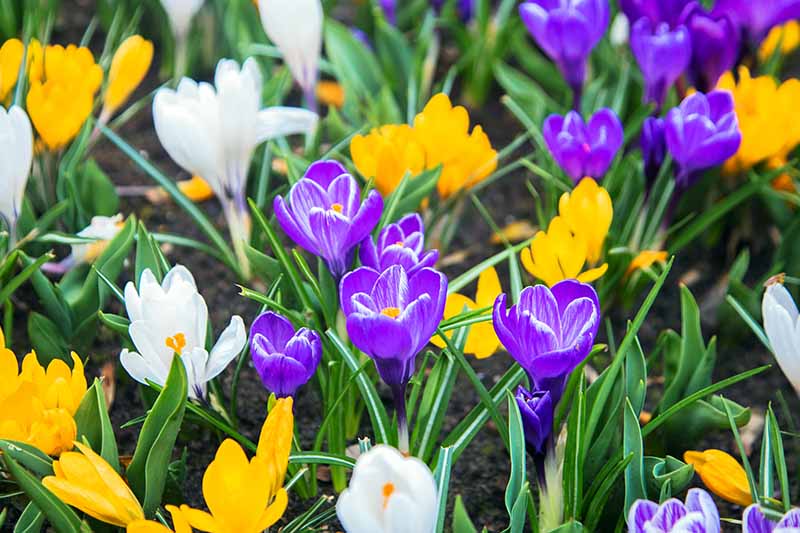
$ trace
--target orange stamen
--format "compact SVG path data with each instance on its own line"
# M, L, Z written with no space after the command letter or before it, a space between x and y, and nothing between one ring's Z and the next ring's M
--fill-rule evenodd
M186 339L184 334L179 332L173 336L167 338L165 342L166 346L172 349L174 353L181 354L186 345Z
M342 213L343 211L343 205L339 203L335 203L331 205L331 209L339 213Z
M383 498L383 509L385 509L388 505L389 500L395 489L394 483L388 482L383 486L382 492Z
M391 318L395 318L399 316L401 312L400 308L394 307L387 307L387 308L382 309L381 314L385 315Z

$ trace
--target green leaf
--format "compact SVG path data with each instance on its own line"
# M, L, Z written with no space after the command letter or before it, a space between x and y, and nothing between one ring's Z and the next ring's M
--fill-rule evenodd
M505 506L510 518L511 518L513 507L519 496L526 479L526 444L521 415L516 400L510 391L508 392L509 432L509 441L511 469L505 493Z
M162 263L160 259L161 253L157 244L147 230L144 224L140 221L137 228L135 270L135 281L138 284L144 271L148 269L152 272L157 281L161 282L165 273L161 268Z
M17 441L9 440L0 440L0 451L14 459L28 469L40 476L50 475L53 473L52 466L52 459L37 448L29 444Z
M334 466L341 466L350 469L355 468L355 460L347 456L324 452L295 452L290 455L289 462L292 464L318 464Z
M411 440L412 444L412 449L416 451L415 455L426 461L433 452L436 440L440 433L444 423L446 412L458 374L455 359L448 351L443 351L425 381L425 386L417 417L415 421Z
M114 216L119 210L119 199L112 181L93 159L89 159L84 163L79 171L80 177L76 181L80 199L83 209L92 216Z
M93 385L88 389L76 411L74 417L77 427L77 440L81 441L86 439L92 449L99 453L111 467L119 472L119 454L102 387L102 382L96 378Z
M36 273L43 264L53 259L54 255L51 253L45 253L34 261L26 265L24 269L20 273L15 276L0 289L0 301L6 301L14 292L18 288L33 275Z
M645 357L637 336L634 346L627 355L625 359L625 368L626 392L634 412L637 418L643 408L646 396L647 371Z
M452 448L447 447L443 447L438 457L437 467L434 470L434 479L436 483L438 499L438 508L436 529L436 533L441 533L444 531L445 517L445 512L447 503L449 486L453 459Z
M187 401L188 390L186 370L180 356L175 356L165 385L144 422L132 460L126 472L131 488L138 498L147 516L152 516L160 503L167 477L169 465L172 461L173 448L182 423Z
M634 411L629 399L625 404L624 417L624 448L623 455L633 454L632 460L625 470L625 500L624 515L626 516L630 508L637 499L647 499L647 494L644 477L643 445L641 432L638 417Z
M31 311L28 317L27 328L30 341L37 354L37 358L42 365L46 366L52 359L61 359L65 361L69 361L69 344L67 340L63 338L57 325L51 320L45 316L37 312Z
M366 45L354 37L348 27L329 18L325 24L325 30L324 34L326 55L330 60L338 80L345 88L346 93L355 95L359 99L368 100L371 96L379 94L385 83L380 67L375 57Z
M44 487L41 482L18 463L9 455L4 455L3 459L9 472L20 487L45 516L58 533L79 533L81 529L81 522L75 512Z
M130 320L128 318L117 315L99 311L98 315L101 322L114 332L123 336L127 336L130 324Z
M453 513L453 518L452 529L453 533L477 533L477 530L469 516L460 493L455 498Z
M648 456L644 457L644 471L649 495L651 500L657 498L662 492L666 484L670 484L670 490L676 494L681 492L691 484L694 474L693 466L669 455L664 458Z
M14 533L37 533L41 531L46 517L44 515L33 502L29 502L23 511L14 527Z

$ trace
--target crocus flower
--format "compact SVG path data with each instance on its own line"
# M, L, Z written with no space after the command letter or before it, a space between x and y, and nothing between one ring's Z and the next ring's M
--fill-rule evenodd
M626 271L626 275L630 275L637 270L644 270L649 268L656 263L666 263L668 256L668 252L661 250L643 250L633 258Z
M507 295L501 294L494 303L493 320L495 330L500 340L510 354L526 371L537 390L550 390L554 404L559 401L566 378L590 354L600 322L600 309L597 294L590 285L573 280L565 280L555 285L550 289L543 285L527 287L521 292L518 304L506 309Z
M189 31L193 17L203 5L203 0L161 0L161 3L168 17L173 32L176 37L176 41L184 41Z
M606 237L610 229L613 216L613 207L611 199L606 189L599 185L593 179L585 178L569 193L563 193L559 200L559 215L566 223L572 233L585 239L586 245L586 260L591 264L595 264L600 261Z
M425 169L426 157L425 149L415 137L413 129L408 124L396 125L391 124L376 128L366 135L355 134L350 143L350 153L357 170L366 178L374 178L376 187L385 197L393 192L407 174L411 177L418 175Z
M0 438L19 441L33 445L47 455L58 455L72 447L77 435L77 428L73 417L87 389L82 360L72 352L72 369L61 359L53 359L46 368L41 365L33 352L26 355L20 368L15 354L5 346L5 337L0 329L0 417Z
M688 29L682 25L672 30L666 22L655 25L647 18L643 17L633 24L630 41L633 54L642 72L645 83L645 91L644 98L645 102L654 103L658 108L662 106L670 88L686 69L691 61L692 47Z
M552 432L554 408L550 391L534 390L533 392L526 390L523 386L518 386L515 398L520 411L525 437L529 452L533 455L540 455L544 453L546 443Z
M666 23L670 26L677 25L681 14L685 6L692 0L620 0L619 4L622 11L633 24L645 16L653 25L657 25L661 23Z
M557 65L575 95L575 104L579 101L585 79L588 58L592 50L603 36L608 26L610 17L608 0L530 0L520 4L519 13L527 29L539 46Z
M604 275L608 267L607 263L584 271L584 267L590 254L588 239L586 234L574 234L563 217L557 216L552 219L546 232L541 230L535 235L529 247L522 250L520 258L525 269L533 276L552 286L565 279L576 279L583 282L591 282Z
M684 460L687 464L691 464L706 486L710 491L725 500L735 504L746 506L753 502L746 473L741 464L729 454L721 450L715 449L710 449L703 451L685 451Z
M9 233L9 237L13 243L16 238L16 226L18 218L21 212L27 183L30 173L33 155L33 138L30 120L24 110L17 106L12 106L7 110L0 106L0 158L3 162L0 168L0 186L3 190L0 194L0 216L5 220Z
M51 45L42 48L38 42L32 41L28 46L31 57L29 71L30 87L26 99L26 107L33 125L47 148L54 152L63 148L77 135L92 112L95 96L101 85L103 78L103 69L95 62L91 51L86 47Z
M759 59L762 63L766 63L773 55L778 47L780 47L780 54L785 56L794 51L800 44L800 23L796 20L791 20L782 25L774 27L768 34L766 38L762 41L759 47L758 54ZM0 58L2 57L2 48L0 48ZM0 59L0 68L2 67L2 59Z
M746 508L742 518L742 533L795 533L800 530L800 509L794 508L787 512L780 520L776 522L766 517L758 504L752 504Z
M404 456L397 450L386 445L378 445L361 455L356 462L348 488L341 493L336 504L337 516L346 533L391 533L410 532L427 533L433 531L436 524L438 495L434 478L426 464L417 458Z
M475 0L455 0L455 6L456 12L461 20L466 23L470 21L473 17L475 12ZM431 0L431 6L433 7L437 14L440 14L445 4L445 0Z
M714 5L713 14L728 14L741 29L749 40L755 44L759 43L768 33L772 28L790 20L800 18L800 0L717 0Z
M742 138L734 109L733 99L728 91L712 91L706 95L702 93L695 93L684 99L680 106L671 110L666 116L665 136L668 149L673 158L680 167L676 178L678 191L685 190L691 185L698 171L718 165L736 153Z
M323 20L323 10L320 0L259 0L258 6L262 25L268 37L279 49L294 78L304 92L307 104L312 110L316 110L315 89L318 77L318 67L321 53Z
M249 273L248 262L245 250L250 234L250 217L245 198L248 172L254 150L263 141L291 134L312 132L316 126L318 118L316 114L299 108L279 107L261 108L262 78L256 61L249 57L241 68L235 61L224 59L218 63L215 74L215 87L186 78L182 79L176 90L165 88L159 89L154 98L153 115L156 132L162 145L173 160L191 175L198 175L209 183L222 203L238 259L246 278Z
M308 382L314 374L322 356L322 346L320 336L316 331L303 327L296 330L288 319L273 312L265 312L258 317L251 327L251 357L265 387L279 397L294 396L298 388Z
M773 283L767 286L762 302L762 317L765 332L768 338L773 353L781 369L796 391L800 394L800 329L798 325L798 309L792 297L786 288L780 283Z
M186 368L189 385L189 397L197 399L205 399L207 383L222 372L231 361L239 354L247 341L247 337L241 316L233 316L227 328L222 332L210 353L205 349L208 326L208 311L205 301L198 291L193 276L185 267L179 265L171 268L160 285L149 268L142 273L138 288L131 282L126 285L124 293L127 313L130 320L129 334L139 353L123 349L120 355L121 364L132 378L146 385L148 380L164 386L174 354L179 354Z
M660 171L662 165L666 156L666 144L664 132L665 124L663 118L647 117L643 124L639 142L643 160L644 170L648 188L654 183Z
M71 244L71 254L58 263L46 263L41 269L49 273L62 274L79 265L93 263L105 250L110 242L123 228L122 215L118 214L112 217L98 216L92 217L90 225L78 232L75 236L94 240L94 242Z
M379 234L376 243L370 235L362 241L359 252L359 256L362 264L375 270L381 272L393 265L401 265L410 276L422 268L434 266L439 256L438 250L425 250L424 243L424 224L420 215L416 213L411 213L401 218L398 222L386 225Z
M800 80L791 79L779 84L772 76L751 77L750 71L743 66L738 69L738 83L734 78L732 73L726 73L719 81L718 88L730 92L733 97L737 119L742 138L741 143L735 155L725 162L724 171L729 174L744 171L763 161L774 159L785 159L786 155L800 143L800 124L796 119L795 114L787 111L793 109L796 101L800 98Z
M104 97L103 109L100 116L101 122L106 122L130 97L133 92L143 80L151 64L154 50L152 42L138 35L132 35L122 42L113 56L108 78L108 85Z
M576 184L584 177L591 177L597 180L601 179L607 170L623 143L624 135L623 128L616 114L611 109L601 109L594 114L586 124L579 113L571 111L564 116L553 114L544 119L543 135L549 151L562 169Z
M480 273L477 284L477 290L474 300L461 294L453 293L448 295L444 311L444 319L449 319L457 316L466 311L470 312L491 306L502 291L498 275L494 267L490 267ZM490 320L471 324L463 351L466 354L471 354L480 359L488 358L494 354L501 345ZM431 337L431 343L441 348L447 345L438 334ZM444 333L448 338L452 338L453 330ZM491 310L487 310L485 314L490 314Z
M702 92L706 92L713 89L721 76L735 65L739 54L740 36L738 29L729 16L725 15L713 15L709 13L697 2L692 2L684 11L681 16L681 22L689 31L692 48L691 60L688 71L689 79L693 86Z
M0 48L0 101L5 101L16 84L25 48L22 42L19 39L13 38L5 41Z
M682 533L688 531L706 533L720 533L720 521L719 512L711 496L702 489L693 488L688 491L685 503L679 500L672 498L661 504L641 499L634 502L629 511L627 519L628 532L633 533Z
M397 8L397 0L380 0L380 5L388 22L393 25L396 25L397 20L397 16L396 12Z
M241 446L233 439L226 439L219 447L213 461L208 466L203 476L203 495L209 512L182 505L179 511L195 529L211 531L218 533L260 533L276 523L285 512L288 502L288 493L283 486L293 435L292 397L278 400L270 412L261 430L256 456L249 460Z
M492 147L490 140L479 124L469 131L470 120L467 110L461 106L453 106L448 95L440 92L431 98L422 111L414 118L413 125L414 136L425 151L425 169L433 169L442 164L442 171L437 184L437 190L441 198L447 198L462 190L471 188L485 179L497 169L497 153Z
M359 183L336 161L318 161L310 166L303 177L289 190L288 201L277 195L273 205L276 218L283 229L299 246L325 260L331 273L339 279L349 268L355 246L369 235L379 220L383 209L383 200L377 191L371 190L362 203Z

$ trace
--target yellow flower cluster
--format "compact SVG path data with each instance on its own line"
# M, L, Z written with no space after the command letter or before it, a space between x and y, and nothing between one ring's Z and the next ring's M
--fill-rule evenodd
M0 438L21 441L32 445L49 455L58 455L71 448L77 434L77 429L73 416L87 390L87 386L82 363L76 354L72 354L73 366L72 371L65 362L57 359L52 361L46 369L40 365L34 352L29 353L24 359L20 370L15 355L10 349L6 348L3 333L0 329Z
M38 40L32 40L27 47L27 71L29 86L26 101L27 111L36 130L48 150L55 151L62 149L78 134L94 108L95 96L102 85L104 76L102 68L96 63L91 51L87 47L52 45L43 46ZM104 97L103 115L106 120L126 101L145 76L153 57L153 44L138 35L134 35L125 40L119 47L112 60L107 88ZM25 47L19 39L9 39L0 48L0 101L6 102L17 83Z
M387 125L374 129L366 136L356 135L351 142L350 148L353 161L360 173L366 177L375 178L376 188L386 196L393 191L407 173L413 176L427 169L432 169L442 165L442 172L437 185L439 197L446 198L463 189L470 188L490 175L497 168L497 154L483 128L477 124L470 133L470 119L467 110L459 105L454 107L446 94L441 93L432 97L423 110L414 118L413 125Z
M759 59L762 63L768 61L775 52L776 48L780 45L780 54L787 55L796 49L800 44L800 22L793 20L782 25L773 28L762 42L758 53Z
M288 493L283 487L293 436L293 398L278 399L263 425L255 457L249 460L241 446L233 440L227 439L221 444L213 461L209 464L203 477L202 489L208 512L186 506L165 506L172 516L175 533L191 533L191 528L218 533L256 533L267 529L280 519L288 505ZM75 443L80 452L66 452L53 465L54 475L43 478L45 487L66 503L103 522L126 528L128 533L172 533L169 529L158 522L146 520L141 504L120 475L106 462L86 445Z
M489 267L480 274L477 286L477 292L474 300L466 296L456 293L448 295L443 316L445 320L457 316L466 310L467 312L487 308L484 314L491 315L491 307L502 291L498 275L494 267ZM488 321L475 323L470 326L464 350L464 354L472 354L479 359L487 358L494 354L500 346L500 342L494 330L492 320ZM444 348L447 344L436 334L430 341L438 347ZM452 330L445 333L448 338L452 338Z
M753 502L753 499L745 470L737 460L724 451L716 449L710 449L703 451L685 451L684 460L687 464L691 464L709 490L718 496L729 502L745 506Z
M737 118L742 135L742 142L737 153L724 164L724 172L735 173L746 170L763 161L785 161L787 154L800 143L800 117L793 112L800 97L800 80L791 79L779 85L774 78L767 76L751 77L747 67L740 67L738 84L734 79L732 73L726 73L719 81L717 88L730 91L734 99Z
M583 282L591 282L602 276L609 267L606 263L594 268L584 271L585 264L596 265L602 257L603 246L613 218L613 206L608 192L591 178L584 178L571 193L564 193L559 202L559 215L552 219L546 232L541 230L535 235L530 246L522 251L521 258L523 265L530 274L551 286L565 279L576 279Z

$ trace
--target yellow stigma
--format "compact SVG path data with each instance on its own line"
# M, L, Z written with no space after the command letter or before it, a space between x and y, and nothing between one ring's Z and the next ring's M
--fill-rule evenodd
M404 242L402 241L397 241L395 244L395 245L400 247L404 247Z
M394 483L388 482L382 487L383 503L383 509L385 509L388 505L389 500L395 489Z
M167 347L172 349L174 353L181 355L183 350L186 346L186 342L185 335L179 332L173 336L166 339L165 343Z
M342 213L343 211L343 205L339 203L335 203L331 205L331 209L339 213Z
M385 315L391 318L395 318L399 316L401 312L401 310L397 307L387 307L383 309L382 308L381 314Z

